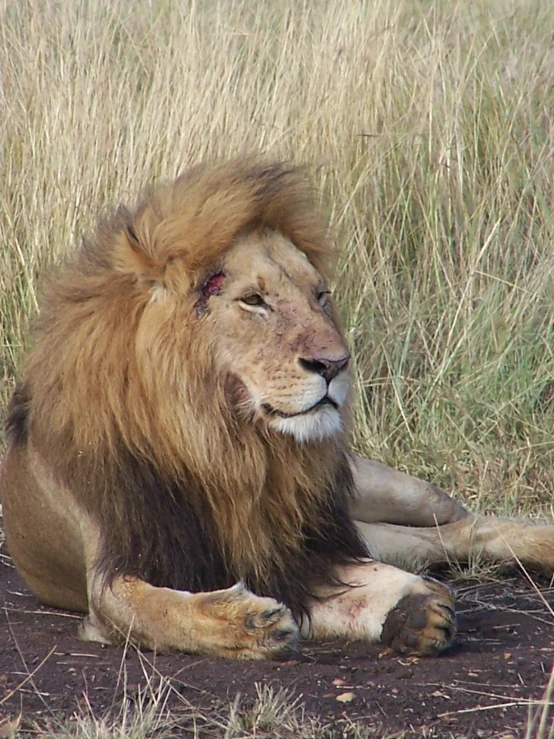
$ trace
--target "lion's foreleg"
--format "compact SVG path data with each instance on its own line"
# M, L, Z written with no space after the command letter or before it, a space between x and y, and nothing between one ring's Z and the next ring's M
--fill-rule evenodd
M257 597L240 583L228 589L210 592L192 593L154 587L135 577L117 576L109 586L103 586L99 578L93 581L89 598L90 612L81 629L81 635L84 639L111 643L129 640L141 647L159 650L175 649L193 653L242 659L259 659L281 657L295 647L298 639L298 627L289 610L273 599Z
M518 561L526 566L539 567L550 571L554 570L554 526L488 516L472 516L462 520L444 525L420 528L383 524L357 522L357 526L364 537L373 556L387 563L413 566L442 563L452 561L468 562L480 557L497 562L509 562Z
M380 641L401 653L421 655L436 655L448 647L453 641L456 631L453 596L447 588L438 583L379 562L370 562L366 564L343 567L337 573L341 580L352 587L347 587L333 595L329 592L322 592L322 600L315 602L310 610L311 622L303 625L304 635L314 638L336 638L361 639L373 642Z
M460 520L471 514L439 488L429 483L405 474L378 462L351 455L350 460L354 478L355 496L351 506L351 514L354 519L367 523L382 522L415 526L432 526L436 523L442 524Z

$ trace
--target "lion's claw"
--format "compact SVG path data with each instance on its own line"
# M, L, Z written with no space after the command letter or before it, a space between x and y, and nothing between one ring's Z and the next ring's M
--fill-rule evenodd
M299 628L290 611L286 606L279 604L272 608L266 609L258 613L249 613L245 620L245 629L252 634L251 638L258 643L259 657L282 658L287 656L297 648L299 637Z
M279 604L275 607L258 614L251 614L246 620L246 624L247 628L255 628L266 627L279 621L287 609L285 605Z
M290 610L283 604L271 598L259 597L250 591L241 583L225 590L203 594L205 619L217 614L217 622L213 623L211 633L219 632L217 655L242 659L283 659L296 649L299 637L299 628Z

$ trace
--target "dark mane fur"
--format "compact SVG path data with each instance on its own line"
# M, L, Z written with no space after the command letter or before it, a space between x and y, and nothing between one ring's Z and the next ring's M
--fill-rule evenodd
M241 579L255 594L273 597L287 604L298 618L306 617L308 600L316 597L315 588L322 584L340 584L330 575L333 566L357 561L369 555L347 511L347 498L352 486L351 472L346 459L338 466L336 478L322 498L312 520L306 523L300 547L288 551L279 536L275 537L275 546L283 551L276 551L272 566L261 577L253 570L239 569L222 545L210 506L206 504L201 485L184 471L181 481L172 480L157 471L150 462L132 457L124 450L114 486L127 503L125 525L121 528L113 526L113 513L107 506L102 528L108 532L98 565L108 584L115 574L128 574L144 579L152 585L196 592L228 588Z
M16 444L23 443L27 440L28 428L28 419L31 400L27 386L23 383L17 383L8 407L8 413L6 421L6 431L9 440Z

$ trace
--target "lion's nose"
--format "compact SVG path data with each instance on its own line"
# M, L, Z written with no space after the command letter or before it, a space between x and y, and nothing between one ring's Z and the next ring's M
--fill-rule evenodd
M342 371L346 369L350 360L350 354L347 354L337 359L333 359L326 357L313 357L309 359L301 358L298 360L301 366L307 371L316 373L322 376L329 383Z

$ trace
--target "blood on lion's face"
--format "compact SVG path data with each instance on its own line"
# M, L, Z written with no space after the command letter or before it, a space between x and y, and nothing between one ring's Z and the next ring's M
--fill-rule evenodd
M232 375L235 389L234 396L240 414L275 431L293 436L299 442L320 441L339 432L343 427L342 412L351 388L350 357L326 282L304 255L287 239L278 232L263 230L243 236L230 248L220 266L205 278L200 290L200 301L197 305L198 320L217 327L217 341L213 349L217 368Z

